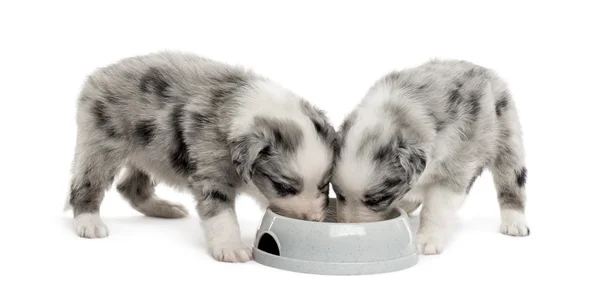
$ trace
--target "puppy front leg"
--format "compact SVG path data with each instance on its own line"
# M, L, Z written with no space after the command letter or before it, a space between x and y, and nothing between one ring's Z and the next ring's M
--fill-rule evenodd
M203 231L208 248L213 257L217 260L225 262L246 262L250 260L252 256L250 248L243 244L241 238L239 225L235 210L235 190L233 186L212 180L208 181L203 181L193 184L193 191L197 204L197 210L200 217Z
M409 216L413 213L420 207L424 200L425 194L425 188L418 186L419 187L414 187L397 203L397 207L405 211Z
M423 208L420 214L420 225L417 237L418 248L420 253L428 255L441 253L445 245L452 226L459 208L462 204L465 198L465 193L457 192L440 185L434 185L427 190L425 200L423 204Z

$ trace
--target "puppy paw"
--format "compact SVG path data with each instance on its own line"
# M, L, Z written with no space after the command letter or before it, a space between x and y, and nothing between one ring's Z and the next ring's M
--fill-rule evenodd
M247 262L252 260L252 253L251 249L242 243L232 242L234 243L225 243L216 245L211 249L213 257L217 260L223 262L240 263Z
M76 216L74 221L76 232L80 237L87 238L103 238L109 236L109 231L107 227L100 218L99 214L90 213L80 214L81 215Z
M501 214L502 222L500 228L500 232L506 235L521 237L527 236L530 234L530 230L526 222L525 215L521 212L513 210L502 210Z
M505 235L521 237L529 236L530 232L529 228L526 225L517 223L503 223L500 229L501 233L505 234Z
M150 217L169 218L182 218L188 215L188 211L183 205L164 200L158 199L150 199L134 207L134 208L143 214Z
M430 233L426 234L422 233L417 236L417 247L420 254L427 255L436 255L442 253L444 246L444 241L442 236L434 233Z

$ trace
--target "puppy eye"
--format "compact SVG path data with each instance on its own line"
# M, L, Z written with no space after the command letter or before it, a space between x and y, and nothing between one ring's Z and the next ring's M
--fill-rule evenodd
M368 200L364 201L365 205L372 207L373 206L379 205L381 202L381 200L377 200L371 199L372 200Z
M363 201L366 206L371 207L375 207L379 208L381 207L386 208L393 201L394 197L393 195L389 194L382 194L384 195L373 196L369 195L365 196L366 200Z
M279 196L280 196L296 195L299 191L290 185L282 183L276 181L270 176L268 174L262 173L262 175L268 179Z
M342 202L346 201L346 198L343 196L339 194L336 194L337 199L338 201L342 201Z
M297 194L297 190L291 186L273 181L271 181L275 190L276 190L279 196L295 195Z
M325 185L319 187L319 191L322 193L327 194L329 193L329 184L325 184Z

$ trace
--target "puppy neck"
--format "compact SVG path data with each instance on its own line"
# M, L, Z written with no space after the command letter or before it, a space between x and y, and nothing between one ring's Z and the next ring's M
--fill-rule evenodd
M435 126L427 112L427 110L420 99L408 90L401 88L394 87L383 84L377 88L371 89L356 111L356 118L353 126L347 134L354 134L347 139L357 138L359 136L363 137L370 134L376 135L380 139L401 138L403 143L407 146L422 150L429 153L430 149L433 144L436 134Z

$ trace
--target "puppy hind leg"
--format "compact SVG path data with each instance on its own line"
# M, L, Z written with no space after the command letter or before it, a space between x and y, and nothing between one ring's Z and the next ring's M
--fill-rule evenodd
M109 235L108 229L101 219L99 214L100 206L106 192L112 183L119 165L118 158L109 150L91 150L78 145L77 152L75 156L73 176L70 188L69 204L73 211L76 232L80 237L89 238L103 238Z
M528 236L530 233L525 214L526 196L525 186L527 177L527 170L522 161L514 154L512 150L509 150L500 154L491 168L491 171L494 179L501 216L501 221L500 232L507 235L516 236Z
M118 183L117 188L118 192L126 199L135 210L147 216L163 218L180 218L185 217L188 213L186 209L183 205L160 199L155 195L155 186L148 174L130 165L127 169L121 182Z

